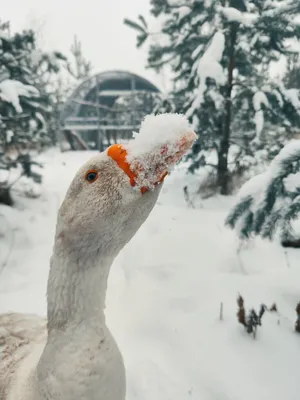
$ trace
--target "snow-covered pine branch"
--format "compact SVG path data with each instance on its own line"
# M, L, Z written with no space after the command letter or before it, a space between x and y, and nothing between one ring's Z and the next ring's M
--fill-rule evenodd
M280 231L281 241L293 238L293 231L292 222L299 216L300 210L300 140L293 140L283 148L271 163L268 169L263 173L251 179L240 189L238 201L227 216L226 223L230 228L235 228L240 238L245 239L253 235L258 235L264 238L273 239L275 232Z
M225 46L225 39L224 34L220 31L216 31L213 36L211 42L203 55L193 66L192 73L195 71L196 74L197 88L195 91L195 97L191 106L187 111L186 115L190 118L201 105L204 99L204 94L207 88L206 82L208 77L212 79L219 85L223 85L226 83L226 79L225 74L223 68L220 63L222 58ZM196 59L198 52L198 48L197 47L193 54Z
M217 10L230 22L236 22L249 26L251 25L258 19L259 15L258 13L243 12L234 7L229 7L217 6Z
M19 81L8 79L0 82L0 98L1 100L12 104L15 109L16 113L21 113L23 111L20 102L20 96L29 97L35 97L39 96L39 91L34 87L30 85L26 85Z
M60 52L54 51L46 53L36 47L36 35L32 30L11 34L9 30L9 24L0 23L0 34L4 50L0 55L1 74L0 81L0 169L9 174L10 169L18 167L22 176L32 179L35 183L40 183L41 175L31 169L32 162L30 158L33 151L39 151L55 142L56 129L57 125L54 121L58 114L58 110L55 93L57 74L67 60ZM6 186L6 180L0 180L0 201L8 205L12 205L13 201L10 195L10 186Z
M264 120L264 116L262 106L263 104L265 107L269 107L269 102L264 92L260 91L258 91L254 94L253 99L253 106L255 111L255 115L256 135L259 140L262 130L263 130Z

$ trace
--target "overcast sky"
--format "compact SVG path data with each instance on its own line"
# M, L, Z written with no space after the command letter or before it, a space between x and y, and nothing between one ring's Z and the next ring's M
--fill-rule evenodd
M32 28L40 31L39 39L44 50L60 50L67 55L76 33L82 43L84 54L92 63L95 72L100 72L112 69L122 69L137 73L147 78L163 90L168 87L167 75L161 74L157 75L152 71L145 68L147 56L147 48L136 49L136 33L122 22L126 16L135 20L139 14L149 18L150 0L0 0L2 21L11 21L12 32L28 28ZM283 64L272 68L274 75L283 70Z
M124 69L141 75L149 79L163 89L164 83L162 77L156 75L151 71L145 69L147 53L146 49L136 49L136 37L135 32L123 24L123 18L128 17L134 19L140 14L149 17L150 0L16 0L1 0L1 20L11 22L12 32L27 28L41 29L40 41L45 49L50 50L56 49L66 53L70 50L74 35L77 34L82 43L84 54L92 63L96 72L112 69Z

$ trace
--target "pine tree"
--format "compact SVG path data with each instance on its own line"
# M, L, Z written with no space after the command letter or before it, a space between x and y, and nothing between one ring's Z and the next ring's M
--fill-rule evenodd
M82 44L79 40L75 34L74 39L74 41L71 47L72 61L72 62L68 61L68 70L71 75L79 82L86 79L91 76L92 66L91 62L86 59L83 54L82 45Z
M287 88L291 89L293 88L300 89L300 54L296 54L294 57L290 57L289 61L288 59L287 71L284 78L285 84Z
M0 168L8 171L14 167L21 166L22 174L30 177L37 182L41 181L40 175L34 173L31 169L32 162L30 154L33 149L37 151L50 144L49 130L47 124L51 116L52 109L51 92L53 83L51 78L60 70L59 61L65 61L65 57L60 52L44 53L35 47L35 37L33 31L27 31L10 35L9 23L0 23L0 119L1 123L0 130ZM9 181L9 173L6 180L0 182L0 202L12 203L9 192L11 185Z
M267 170L251 179L241 188L238 202L231 210L226 220L226 224L232 228L236 228L238 234L241 239L248 239L249 237L257 235L266 238L273 239L276 232L280 233L281 243L287 243L292 241L296 238L293 226L293 221L299 217L300 209L300 140L291 140L279 153L273 160Z
M262 0L258 1L236 0L151 0L151 14L156 18L162 20L161 39L151 43L148 58L148 66L158 71L165 65L171 66L173 77L173 89L171 96L175 98L177 111L187 113L200 137L190 154L192 171L205 165L209 165L213 168L221 194L228 194L231 190L231 181L234 174L239 173L255 162L258 154L266 158L272 158L295 132L299 118L299 104L294 92L277 79L272 79L269 73L270 64L278 61L283 56L290 58L294 53L287 45L287 39L300 38L300 27L294 19L300 12L300 3L292 0ZM138 22L125 20L126 24L138 31L138 45L140 46L152 35L145 20L140 16Z

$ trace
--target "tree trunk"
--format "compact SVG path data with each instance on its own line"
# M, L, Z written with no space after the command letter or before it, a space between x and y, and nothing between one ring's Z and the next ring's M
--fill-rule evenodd
M220 143L218 154L217 178L220 189L220 193L224 195L228 195L230 191L229 183L230 177L228 167L228 155L230 144L231 123L232 115L232 99L231 99L233 79L233 73L235 62L235 46L237 34L238 24L236 23L231 23L229 37L229 58L227 74L228 74L227 82L227 86L225 96L225 112L224 116L222 137Z
M220 150L218 154L218 163L217 170L218 178L217 176L218 185L220 188L220 193L223 195L228 195L230 191L229 188L229 181L228 160L228 148L226 151L225 146L226 145L222 145Z
M12 206L14 203L10 193L10 189L8 188L0 188L0 204L4 204L10 206Z

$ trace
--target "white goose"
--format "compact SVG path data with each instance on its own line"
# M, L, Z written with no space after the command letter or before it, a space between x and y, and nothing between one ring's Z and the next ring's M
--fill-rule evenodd
M0 316L0 400L124 400L126 389L125 370L121 354L113 338L106 325L104 312L107 281L111 264L119 252L134 235L149 215L157 200L162 185L156 185L163 180L168 166L173 165L186 151L192 144L196 137L185 121L175 133L170 147L170 136L165 138L166 144L162 147L162 131L158 153L157 147L151 147L141 155L136 148L136 156L127 157L127 150L119 145L115 145L87 162L77 173L69 188L64 201L59 211L53 253L50 264L47 294L47 311L48 321L35 316L16 314L8 314ZM172 120L172 116L162 116L155 117L158 122L164 121L160 128ZM173 116L173 131L182 116ZM138 186L139 190L134 190L131 186ZM147 123L153 123L153 117ZM146 120L143 127L147 127Z

